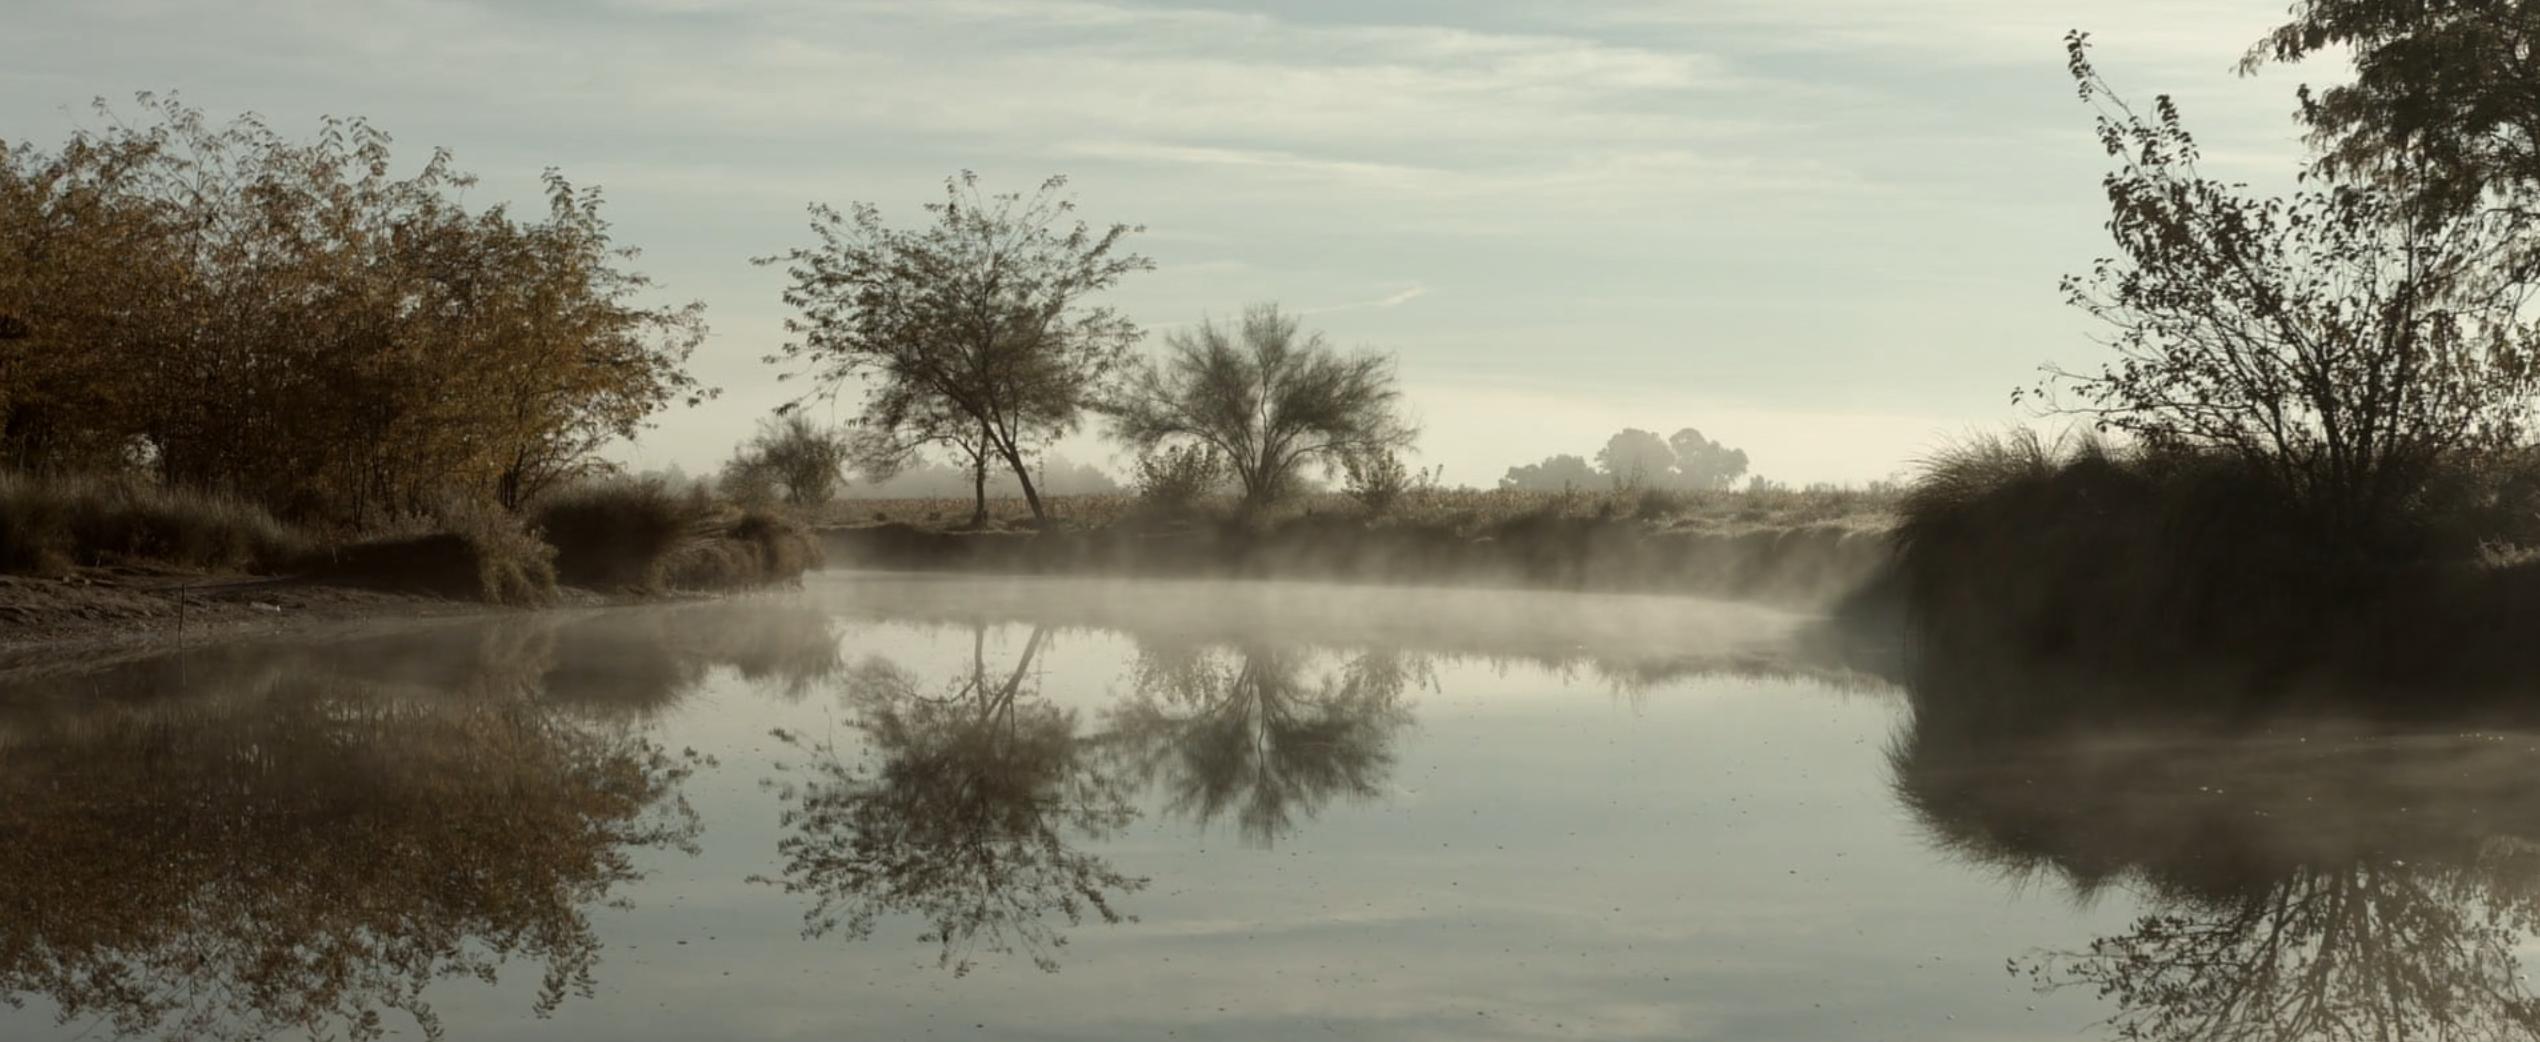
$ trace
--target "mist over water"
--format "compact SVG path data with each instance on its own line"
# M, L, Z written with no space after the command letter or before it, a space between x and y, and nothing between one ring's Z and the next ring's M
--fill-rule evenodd
M553 1038L2043 1038L2526 1038L2540 1019L2522 975L2540 913L2540 803L2524 782L2540 764L2540 733L2497 721L2389 726L2316 718L2082 728L2002 712L1982 691L2069 681L1929 661L1813 617L1685 598L1243 584L816 573L803 591L718 602L498 618L217 649L29 680L0 693L0 994L0 1038Z

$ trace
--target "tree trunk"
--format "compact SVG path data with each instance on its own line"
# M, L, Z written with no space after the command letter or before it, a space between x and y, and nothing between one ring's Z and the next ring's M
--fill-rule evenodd
M988 511L986 489L988 470L988 457L982 446L982 450L974 454L973 470L974 474L974 512L969 526L975 529L984 528L988 519Z
M1005 436L994 428L983 426L983 435L1016 476L1033 517L1036 528L1045 525L1047 520L1044 505L1014 439Z

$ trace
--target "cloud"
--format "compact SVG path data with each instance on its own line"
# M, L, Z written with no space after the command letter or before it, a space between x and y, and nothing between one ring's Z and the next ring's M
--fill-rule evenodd
M1316 315L1367 309L1387 309L1397 307L1424 296L1430 291L1425 285L1414 284L1403 289L1378 298L1341 304L1302 309L1297 313L1305 315Z
M2275 12L2169 0L2122 8L2070 0L1628 0L1553 8L1497 0L1241 11L1136 0L397 0L343 6L284 0L86 0L11 12L12 61L0 64L0 139L59 141L90 97L172 86L219 115L259 108L285 133L307 132L320 112L366 115L398 135L407 158L444 144L483 179L472 201L533 200L542 166L609 188L612 220L671 299L705 296L715 331L697 367L727 398L669 418L642 451L710 468L777 392L756 360L784 337L776 274L746 264L799 238L803 202L872 201L907 219L951 170L973 167L1003 188L1071 172L1089 218L1140 221L1162 269L1126 283L1113 300L1153 330L1244 300L1328 301L1336 336L1401 348L1406 379L1436 379L1485 365L1509 386L1552 387L1591 352L1604 372L1701 373L1705 397L1639 412L1645 426L1811 399L1825 382L1864 414L1911 416L1938 384L2007 387L2058 347L2052 272L2085 266L2100 242L2099 154L2061 76L2060 33L2073 26L2097 29L2122 84L2214 94L2188 108L2211 155L2293 163L2287 77L2236 80L2223 71ZM1586 445L1521 445L1502 418L1539 405L1596 441L1620 424L1588 421L1607 391L1577 387L1523 400L1413 396L1432 423L1428 450L1458 477L1486 482L1508 464ZM1749 439L1761 470L1794 478L1878 476L1922 420L1853 422L1838 417L1818 430L1763 426ZM1932 360L1912 387L1886 379L1916 350ZM1454 286L1455 308L1409 307L1433 286ZM1679 345L1707 336L1740 346L1692 358ZM1767 440L1811 445L1796 458L1765 452Z

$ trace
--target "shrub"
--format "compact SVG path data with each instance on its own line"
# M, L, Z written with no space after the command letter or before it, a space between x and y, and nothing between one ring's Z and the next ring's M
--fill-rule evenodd
M1688 504L1688 497L1673 490L1657 487L1643 488L1637 495L1632 516L1643 521L1660 521L1683 513Z
M841 431L820 429L798 410L764 421L756 434L727 462L724 473L725 494L740 503L759 504L773 502L780 488L785 502L797 506L815 506L832 500L842 482L844 469L852 456L850 439Z
M633 479L586 484L567 489L536 506L535 527L555 552L555 570L559 579L573 585L607 589L652 589L661 585L663 564L682 544L702 536L712 517L698 500L673 494L659 479Z
M1891 592L1924 640L2122 668L2191 661L2255 662L2274 655L2294 658L2360 608L2381 603L2389 584L2408 568L2430 562L2423 532L2384 531L2361 556L2350 533L2331 530L2261 463L2230 452L2120 448L2089 438L2052 443L2024 434L1957 447L1933 459L1900 504Z
M684 544L664 563L663 576L666 586L696 590L729 589L793 580L826 562L816 533L803 523L785 514L766 510L744 510L707 535Z
M1191 514L1200 502L1224 483L1227 473L1223 460L1212 449L1188 444L1174 446L1140 456L1136 464L1136 484L1141 505L1154 512L1170 516Z
M332 582L380 589L424 593L501 605L530 606L553 603L557 592L552 548L529 532L516 515L471 501L443 505L432 518L419 518L330 552L318 572Z
M1346 455L1342 462L1344 474L1344 493L1372 514L1381 516L1390 512L1411 493L1430 484L1431 477L1407 466L1397 453L1390 451Z

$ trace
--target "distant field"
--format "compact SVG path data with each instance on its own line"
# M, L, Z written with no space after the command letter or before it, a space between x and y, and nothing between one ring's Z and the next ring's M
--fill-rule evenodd
M1663 528L1728 531L1827 524L1866 529L1889 528L1898 494L1890 488L1821 488L1683 492L1645 490L1549 492L1462 489L1413 491L1391 510L1371 519L1375 524L1438 526L1473 535L1520 517L1632 518ZM826 506L819 519L828 525L896 522L931 528L965 525L974 503L965 496L909 499L843 499ZM1135 516L1140 501L1131 494L1053 496L1044 500L1058 523L1073 528L1103 528ZM1368 516L1368 509L1344 494L1328 492L1304 496L1282 507L1273 519L1307 516ZM1028 505L1019 498L990 499L991 522L1006 528L1030 520ZM1204 514L1231 517L1235 500L1227 497L1206 504Z

